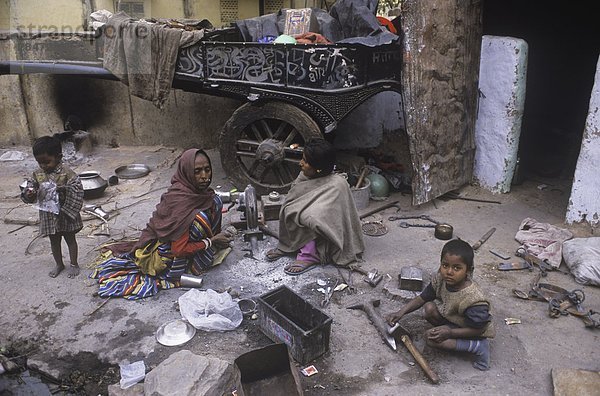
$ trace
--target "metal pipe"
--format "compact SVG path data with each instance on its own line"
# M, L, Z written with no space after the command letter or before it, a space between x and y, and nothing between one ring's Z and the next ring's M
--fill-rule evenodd
M118 81L119 79L107 70L101 67L91 66L76 64L52 62L28 61L0 61L0 75L11 74L36 74L34 73L53 74L78 75L94 77L94 78L112 80Z

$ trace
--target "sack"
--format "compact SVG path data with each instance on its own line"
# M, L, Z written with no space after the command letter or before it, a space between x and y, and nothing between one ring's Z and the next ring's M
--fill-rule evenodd
M197 329L208 331L221 331L234 330L242 323L243 315L238 305L227 292L219 293L211 289L204 291L200 291L196 289L192 289L178 298L181 316Z
M572 274L574 275L576 282L586 285L600 286L600 237L592 237L588 238L576 238L563 242L563 257Z

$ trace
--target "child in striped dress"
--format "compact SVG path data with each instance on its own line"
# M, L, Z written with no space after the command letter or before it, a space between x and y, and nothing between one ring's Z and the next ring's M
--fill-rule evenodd
M78 247L75 235L84 227L80 213L83 203L83 187L78 175L62 163L62 148L60 140L56 137L44 136L35 141L32 148L33 154L40 168L33 172L33 176L21 194L21 199L26 203L36 203L39 210L40 235L49 237L50 241L52 254L56 265L54 269L49 272L49 276L54 278L65 269L62 254L61 242L63 237L69 250L70 264L67 270L67 277L72 278L79 274L78 255Z

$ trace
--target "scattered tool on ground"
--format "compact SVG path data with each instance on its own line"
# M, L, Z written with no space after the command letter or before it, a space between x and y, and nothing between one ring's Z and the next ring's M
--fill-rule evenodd
M348 286L346 290L348 294L355 294L357 289L353 286L351 278L352 272L350 269L348 278L345 277L340 267L337 267L338 272L344 283Z
M482 244L486 242L496 230L496 229L497 228L493 227L480 238L472 247L474 251L480 248Z
M530 253L524 248L520 247L516 251L515 255L522 258L531 265L537 266L540 270L542 276L546 276L548 271L552 271L553 267L544 260L542 260L536 256Z
M511 262L502 262L498 264L497 269L500 271L504 271L519 270L526 269L533 270L533 266L523 259L522 261L516 262L515 261Z
M400 222L398 225L399 227L404 228L414 227L427 228L434 228L437 226L434 224L420 224L416 223Z
M361 226L362 231L365 235L374 236L381 236L387 234L388 230L386 226L380 221L369 221L367 222L363 222Z
M389 326L383 317L375 308L379 306L380 300L371 300L370 302L364 303L355 304L347 307L347 309L356 309L363 310L376 328L386 343L388 345L395 351L397 350L396 341L394 337L387 332Z
M390 202L375 208L359 214L359 218L362 219L366 217L391 207L397 207L399 210L399 201L393 201L391 202Z
M110 299L111 298L105 298L105 299L102 303L98 304L98 306L91 311L90 312L83 314L86 316L90 316L97 312L100 309L106 304L107 304Z
M401 322L396 322L396 324L388 329L388 334L392 335L395 337L399 336L401 340L416 361L429 379L430 379L432 383L437 384L439 383L439 377L431 368L428 363L418 349L413 344L408 331L399 323Z
M388 220L391 221L402 220L406 220L419 219L428 221L434 224L439 224L441 223L437 221L432 218L428 215L423 214L421 215L402 215L404 216L396 215L392 215L388 217Z
M370 286L375 287L378 285L383 278L383 276L379 274L377 270L373 271L368 271L356 265L352 264L348 266L349 270L357 272L365 276L364 281L368 283Z
M504 260L509 260L511 257L512 256L507 253L501 252L497 250L493 249L490 249L489 252L498 257Z
M538 273L534 280L528 294L514 288L513 292L516 296L523 299L548 302L548 313L550 317L555 318L562 316L566 316L570 314L579 318L584 322L585 327L593 329L600 329L600 319L594 319L600 315L600 312L593 310L587 310L582 307L582 304L585 299L585 295L582 289L575 289L570 291L558 286L546 283L538 283L540 277Z
M459 193L455 191L450 191L440 196L439 198L443 200L461 200L477 202L486 203L501 204L502 202L494 200L488 200L472 198L461 197Z
M333 287L329 286L326 289L325 297L323 299L320 304L323 308L328 306L330 302L332 296L335 291L335 289L337 286L339 281L336 279L335 283Z
M423 273L421 269L417 267L413 266L402 267L399 277L399 283L400 289L405 290L420 292L423 288Z

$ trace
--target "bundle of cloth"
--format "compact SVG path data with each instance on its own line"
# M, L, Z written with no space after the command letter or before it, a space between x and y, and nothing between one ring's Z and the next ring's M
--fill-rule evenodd
M120 12L107 19L102 29L104 42L103 67L108 70L122 82L130 87L130 94L150 101L159 108L163 108L170 92L175 72L178 53L180 49L193 45L203 38L206 30L212 30L212 26L208 20L197 21L193 23L168 20L137 20L130 17L125 12Z
M311 8L312 15L317 20L318 32L305 33L320 36L309 36L315 40L313 41L301 35L294 38L301 39L300 43L307 44L346 43L359 44L371 47L393 43L400 39L398 35L392 33L380 24L376 16L378 0L337 0L329 12L318 8ZM262 37L267 36L276 37L284 33L286 9L279 10L279 12L258 17L237 21L236 25L240 31L244 41L258 42Z

